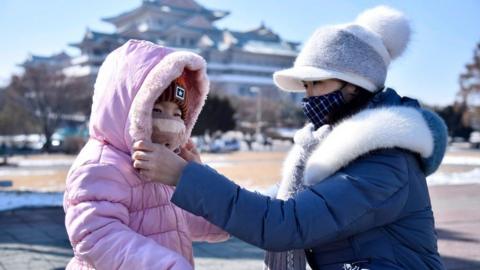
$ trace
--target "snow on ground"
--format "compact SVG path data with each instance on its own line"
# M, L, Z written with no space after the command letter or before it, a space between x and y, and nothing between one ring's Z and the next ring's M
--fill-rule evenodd
M0 170L0 177L5 176L22 176L41 175L53 175L59 171L55 170L43 169L38 170L18 169L12 169L8 170Z
M206 162L204 163L212 168L216 169L226 167L230 167L235 165L234 163L227 161L214 161L210 162Z
M427 178L428 185L447 185L470 184L480 184L480 168L477 168L470 171L465 172L449 173L445 173L441 172L435 173Z
M63 192L41 192L19 191L0 191L0 211L24 207L33 207L56 206L61 206L63 199Z
M45 192L23 191L0 191L0 211L24 207L62 206L63 192ZM428 177L427 181L428 185L447 185L468 184L475 183L480 184L480 167L471 171L459 173L436 173ZM278 187L275 185L269 188L247 188L250 190L254 190L267 195L271 196L275 194Z
M445 156L442 162L442 165L467 165L480 166L480 158L475 157L459 156Z
M480 184L480 151L478 157L471 154L465 155L447 155L442 162L443 165L454 166L473 166L472 170L458 172L447 172L448 170L441 170L427 178L428 186L443 185ZM73 162L74 158L67 158L57 159L53 158L39 159L32 159L24 158L20 159L11 159L16 166L0 168L0 181L7 176L54 175L60 169L67 169ZM61 206L63 193L61 192L23 191L15 191L3 190L0 186L0 211L22 207ZM225 156L209 156L204 160L206 164L216 169L226 167L239 166L242 160L231 161ZM241 184L248 187L249 190L254 190L271 196L276 193L276 187L272 186L267 188L255 188L255 183L254 179L245 179ZM455 152L456 149L449 148L449 151Z
M16 162L14 160L13 163L14 163L20 167L39 167L58 166L70 166L74 163L74 159L23 159Z

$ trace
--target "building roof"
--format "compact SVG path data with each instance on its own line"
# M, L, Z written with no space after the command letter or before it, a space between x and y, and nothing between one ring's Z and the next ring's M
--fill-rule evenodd
M51 65L66 66L69 62L71 60L71 56L66 53L63 50L62 52L48 56L45 56L30 54L26 60L21 64L18 66L28 67L26 66L47 65Z
M74 47L81 48L87 43L99 43L103 41L110 41L116 43L122 43L129 39L128 38L128 37L123 36L116 33L106 33L94 31L88 28L87 29L82 39L80 42L74 43L70 43L69 45Z
M206 9L193 0L144 0L140 6L132 10L104 20L114 24L117 28L117 33L106 33L93 31L88 28L81 42L69 44L79 48L89 61L95 61L95 65L88 66L84 63L68 70L76 74L90 74L95 72L97 62L95 57L102 57L131 38L139 38L149 40L155 43L186 50L194 50L198 53L212 50L222 53L228 50L236 54L244 52L268 57L273 56L286 57L293 60L298 53L299 43L285 40L262 22L258 27L245 31L238 31L227 29L221 29L214 25L214 21L227 15L227 12ZM234 61L221 70L231 69L264 73L272 73L270 65L268 71L264 69L267 65L285 62L285 59L274 60L270 59L259 59L260 65L250 64L242 68ZM271 76L248 77L257 75L233 74L238 77L225 77L224 73L217 81L228 79L241 83L241 76L247 76L250 82L271 84ZM138 18L148 13L161 19L165 16L173 15L174 20L168 20L168 24L155 25L157 20L148 20L144 22ZM142 31L138 29L140 21L146 24L152 24L148 31Z
M192 14L193 11L196 14L201 15L212 22L223 18L229 14L229 11L215 10L208 9L200 5L194 0L144 0L141 5L141 6L134 9L112 17L104 18L102 20L109 23L116 24L123 20L127 20L140 14L146 10L162 13L173 13L188 16Z
M199 15L195 15L193 16L182 23L182 25L205 29L215 29L215 28L212 23L213 22L208 21L204 16Z
M257 53L273 54L290 55L295 56L298 52L298 48L299 43L284 40L277 34L267 27L262 23L259 27L245 32L233 31L225 30L224 35L233 43L234 47L238 47L250 52Z

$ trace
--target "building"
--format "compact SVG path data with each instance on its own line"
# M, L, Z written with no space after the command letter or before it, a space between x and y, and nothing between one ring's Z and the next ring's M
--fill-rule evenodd
M228 11L208 9L202 6L193 0L143 0L139 7L116 16L102 19L106 22L114 25L116 29L115 33L102 33L87 29L81 41L69 45L80 49L80 55L71 59L71 65L63 70L67 75L79 77L88 76L94 78L107 54L131 38L148 40L158 44L185 50L191 50L203 56L207 60L212 92L234 95L250 96L261 90L262 95L281 97L273 84L272 75L274 71L291 66L298 52L299 43L284 40L277 34L263 24L256 28L249 31L235 31L228 29L220 29L215 26L215 22L229 15ZM281 95L285 97L290 95Z
M64 52L60 52L60 53L49 56L41 56L30 54L22 64L18 65L25 68L48 68L54 70L60 71L71 66L71 56Z

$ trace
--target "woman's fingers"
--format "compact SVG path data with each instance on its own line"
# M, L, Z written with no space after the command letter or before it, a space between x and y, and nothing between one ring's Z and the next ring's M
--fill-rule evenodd
M194 161L198 163L202 163L200 156L197 149L193 143L193 145L191 149L187 149L187 145L183 147L182 146L182 150L180 154L180 157L187 161Z
M151 152L154 150L154 146L152 142L143 140L141 140L136 142L135 142L133 146L133 149L139 151L146 151Z
M195 155L199 155L198 149L194 146L193 146L191 150L190 148L190 152L194 154Z
M135 160L133 164L133 167L137 169L141 169L146 170L150 168L149 166L149 162L140 160Z
M148 180L151 180L151 175L150 170L146 169L141 169L140 168L139 173Z
M191 161L193 157L192 153L188 150L186 149L182 149L182 150L179 155L181 157L185 160L187 161Z
M143 151L135 151L132 155L132 159L135 160L141 160L146 161L151 160L151 154L147 152Z
M189 150L192 150L190 149L195 148L195 145L192 139L190 139L192 138L188 139L188 141L185 145L185 148Z

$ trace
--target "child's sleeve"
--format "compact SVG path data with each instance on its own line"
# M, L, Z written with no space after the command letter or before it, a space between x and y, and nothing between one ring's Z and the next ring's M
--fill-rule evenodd
M192 265L181 255L158 244L153 240L145 237L128 228L129 220L128 204L130 206L131 190L120 172L111 165L86 165L77 169L70 177L74 178L67 187L64 199L64 206L66 214L65 222L68 235L76 256L90 264L97 269L193 269Z
M188 212L184 211L190 231L190 235L193 241L204 241L212 243L217 242L222 242L228 240L229 234L218 227L209 222L202 217L194 215Z

